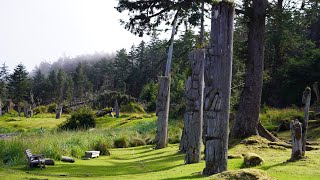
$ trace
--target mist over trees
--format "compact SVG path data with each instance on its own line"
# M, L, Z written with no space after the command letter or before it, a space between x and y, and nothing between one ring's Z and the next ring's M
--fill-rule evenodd
M28 74L22 64L17 66L11 74L4 64L0 70L0 88L2 107L8 106L11 101L18 107L19 102L26 101L30 103L30 94L31 92L37 105L63 102L67 103L77 100L97 99L97 96L106 91L116 91L130 96L145 104L147 111L155 111L155 104L158 87L158 76L163 75L166 64L168 45L168 41L160 39L156 31L150 31L151 38L149 42L142 42L128 49L120 49L113 54L99 53L74 57L62 57L53 63L41 62L33 71ZM319 6L317 1L306 0L302 8L301 3L292 3L278 0L280 1L269 2L266 19L265 50L264 58L265 62L263 77L263 87L261 104L277 107L285 107L293 104L301 105L300 92L307 85L311 86L315 81L319 81L320 77L319 22ZM188 56L191 51L196 45L199 38L198 33L187 28L183 32L180 28L179 35L174 42L171 77L171 96L170 113L172 117L182 116L185 110L184 90L187 77L191 74L191 68ZM237 13L235 24L231 107L235 111L238 107L239 97L243 87L246 61L248 55L246 48L248 44L247 34L248 30L246 25L247 21L245 16ZM26 78L19 89L14 86L18 83L16 77L17 73ZM18 96L17 91L22 91Z

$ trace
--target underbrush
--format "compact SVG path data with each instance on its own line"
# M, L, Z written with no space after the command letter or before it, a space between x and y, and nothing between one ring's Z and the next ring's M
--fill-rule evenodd
M23 133L18 136L1 140L0 141L0 147L5 147L0 149L0 164L13 165L21 165L26 163L24 152L29 147L34 154L45 154L46 157L60 160L62 156L70 156L80 158L85 155L85 151L92 150L96 150L101 151L102 156L104 154L109 155L109 148L120 148L140 146L155 143L154 139L156 134L156 117L143 115L146 118L131 120L126 120L127 116L122 119L114 118L106 118L109 120L114 122L105 122L106 124L110 123L115 125L111 128L99 128L87 130L73 131L69 131L45 130L30 131ZM169 121L169 143L178 143L180 140L182 129L182 121ZM122 121L128 121L127 123L121 124Z
M302 120L303 118L303 112L301 109L294 107L290 108L281 109L269 108L265 108L261 110L261 114L259 116L260 120L262 123L267 129L272 131L275 130L278 125L283 121L290 121L296 119Z

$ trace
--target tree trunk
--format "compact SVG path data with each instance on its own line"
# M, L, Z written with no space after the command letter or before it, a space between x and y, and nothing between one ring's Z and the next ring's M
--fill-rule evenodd
M319 89L318 82L315 82L313 85L313 89L316 95L316 102L320 103L320 94Z
M114 110L116 114L116 118L119 118L120 116L120 111L117 99L115 101Z
M19 102L18 104L18 108L17 106L18 111L18 115L20 118L21 114L21 106Z
M168 119L169 115L170 95L170 87L171 81L170 77L171 67L172 55L173 51L174 37L176 31L177 21L179 11L177 11L174 18L172 27L172 31L171 35L170 42L171 43L168 51L168 55L166 67L165 75L166 76L158 78L160 79L160 83L158 95L157 100L157 114L158 118L157 123L157 133L156 138L157 142L156 149L160 149L166 147L168 143Z
M179 152L184 153L186 153L187 149L187 137L186 132L187 134L186 123L186 117L184 117L184 126L181 137L179 147Z
M280 140L277 138L272 134L265 128L264 127L261 123L260 121L258 124L258 131L259 135L269 140L270 141L275 142Z
M205 49L198 49L191 52L189 58L191 62L192 72L192 76L187 79L186 86L186 104L187 102L186 108L186 112L184 116L185 120L186 140L187 146L185 160L186 164L196 163L200 162L201 158L202 131L203 121L203 102L204 80L204 71Z
M267 0L253 0L252 8L249 15L248 30L248 60L246 66L246 72L244 89L241 94L238 111L230 133L230 139L235 139L248 137L252 135L258 135L259 114L260 110L262 88L263 80L264 58L264 45L265 23Z
M33 115L33 112L31 104L28 109L28 116L30 119Z
M223 1L212 5L211 33L211 40L205 62L205 86L204 93L205 97L204 102L204 121L207 121L208 125L207 129L205 158L206 164L203 174L208 175L222 172L227 170L228 132L229 115L231 86L232 65L233 43L233 31L234 9L233 4Z
M28 118L29 118L28 109L28 105L25 101L24 103L24 107L23 105L24 111L24 116Z
M304 105L304 119L302 123L302 156L304 156L305 155L306 147L307 132L309 116L310 103L311 97L311 89L310 87L306 87L303 93L302 102Z
M64 104L60 103L57 108L56 115L56 119L60 119L62 114L63 106L63 105Z
M302 126L300 122L296 119L293 122L293 119L290 125L291 132L292 144L292 148L291 161L297 160L302 158Z

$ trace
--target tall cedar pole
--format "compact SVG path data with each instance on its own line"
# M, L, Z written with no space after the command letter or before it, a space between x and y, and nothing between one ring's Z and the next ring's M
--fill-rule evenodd
M196 163L200 162L201 158L202 130L203 126L203 102L204 80L204 71L205 49L196 49L191 52L189 58L191 62L192 72L192 76L189 77L186 83L186 112L184 116L185 126L184 128L186 137L186 148L185 163L187 164Z
M304 156L305 155L306 147L307 132L309 116L310 103L311 97L311 89L310 87L306 87L303 93L302 100L303 105L304 103L304 119L302 123L302 156Z
M157 114L158 118L157 123L157 136L156 138L157 142L156 149L160 149L166 147L168 143L168 119L169 115L170 95L170 85L171 80L170 76L171 70L172 55L173 51L174 37L176 30L178 15L179 11L177 11L174 18L172 27L172 31L171 35L170 42L171 43L168 51L168 55L166 67L165 76L161 77L160 78L160 85L157 100Z
M200 152L201 146L201 142L197 142L199 137L201 139L203 135L198 136L198 133L203 133L203 127L204 129L203 120L203 100L204 78L203 80L204 72L204 68L205 50L195 50L189 54L190 59L192 66L192 76L189 76L186 82L185 90L186 100L187 98L186 112L184 118L184 126L181 138L179 150L183 153L187 153L185 159L185 164L200 162L196 159L198 159L198 152ZM204 42L204 8L205 2L202 0L201 5L201 24L199 36L199 44L201 48L203 48ZM196 97L187 96L192 89L198 92ZM200 103L202 107L195 108L193 103ZM193 137L191 141L196 141L191 143L188 137ZM194 82L197 85L193 85Z
M201 149L203 129L203 104L204 82L204 71L205 49L197 49L190 53L189 58L191 63L192 71L192 75L188 79L186 83L186 95L187 103L186 112L184 117L185 123L185 128L184 128L186 136L185 140L186 146L185 164L199 163L201 159ZM199 39L199 44L201 48L203 48L204 38L204 0L202 0L201 5L201 23Z
M204 113L204 121L208 122L206 141L206 148L205 157L206 165L203 174L210 175L222 172L227 170L228 133L229 115L231 87L232 66L233 44L233 35L234 7L232 3L223 1L212 5L211 34L211 40L208 51L206 54L205 66Z
M302 158L302 124L296 119L294 120L292 120L292 122L290 124L291 133L292 147L291 161L294 161Z

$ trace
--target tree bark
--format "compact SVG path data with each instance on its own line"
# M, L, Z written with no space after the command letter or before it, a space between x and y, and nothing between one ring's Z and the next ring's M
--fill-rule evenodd
M316 95L316 102L320 103L320 94L319 89L318 82L315 82L313 85L313 89Z
M248 31L249 29L248 38L248 60L246 66L246 72L244 89L241 94L238 111L230 133L230 139L236 139L248 137L252 135L258 135L259 114L260 110L262 88L263 80L264 58L264 43L265 25L266 9L268 1L266 0L253 0L252 8L249 14Z
M201 158L202 131L203 123L203 102L204 80L204 71L205 49L199 49L192 52L189 57L191 62L192 72L192 76L187 79L186 86L186 104L187 102L186 108L186 112L184 116L185 120L186 140L185 142L187 143L186 150L185 163L187 164L196 163L200 162Z
M304 156L305 155L306 147L307 132L309 116L310 103L311 97L311 89L310 87L306 87L303 93L302 102L304 105L304 119L302 123L302 156Z
M206 54L205 68L204 111L204 121L207 121L208 125L207 129L205 158L206 164L203 174L210 175L222 172L227 170L228 132L229 115L231 86L232 65L233 43L233 31L234 9L233 4L223 1L218 3L213 4L212 8L211 31L211 40L208 51Z
M169 115L170 95L170 89L171 79L170 79L172 55L173 52L174 36L176 32L177 20L179 11L177 11L174 18L172 27L172 31L171 35L170 42L171 43L168 51L168 55L166 67L165 76L159 78L160 80L159 92L158 93L156 109L158 118L157 123L157 133L156 138L157 142L156 149L160 149L166 147L168 143L168 119Z
M116 118L119 118L120 116L120 111L119 107L118 102L119 101L115 100L114 110L116 114Z
M300 122L296 119L293 122L293 119L290 125L291 132L292 144L292 148L291 161L297 160L302 158L302 126Z
M184 126L181 137L179 147L179 152L184 153L186 153L187 149L187 136L186 121L186 117L184 117Z

